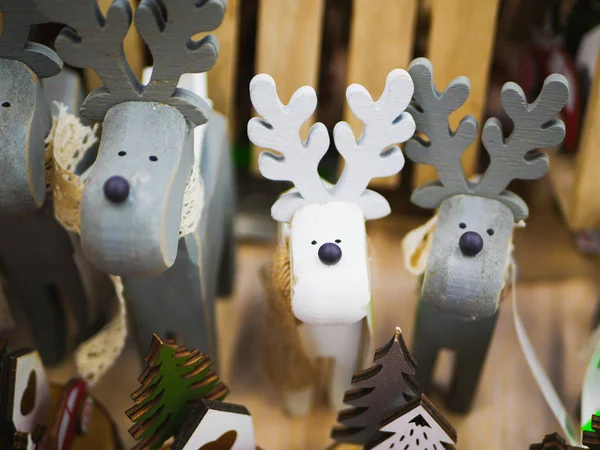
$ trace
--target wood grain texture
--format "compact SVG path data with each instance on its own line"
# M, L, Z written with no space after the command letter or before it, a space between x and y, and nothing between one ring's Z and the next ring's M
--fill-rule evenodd
M142 71L149 63L146 53L145 45L134 26L130 28L126 35L124 42L124 48L126 57L133 72L141 80ZM102 82L94 70L90 69L84 69L84 77L88 91L91 91L101 86ZM113 0L98 0L98 4L104 15L106 13ZM129 0L133 9L138 5L140 0Z
M228 121L229 130L235 129L235 115L233 110L235 98L235 87L237 80L237 73L238 39L241 3L240 0L228 0L227 9L222 24L213 34L217 38L219 46L219 53L216 64L208 73L208 91L209 97L213 102L214 109L227 117Z
M318 79L319 57L321 50L322 23L325 0L316 0L309 2L303 2L296 0L260 0L258 16L256 73L267 73L271 75L277 84L280 97L285 104L297 88L304 85L316 87ZM263 149L253 147L252 169L257 173L258 163L258 156ZM302 136L306 136L310 121L304 125Z
M347 84L358 83L362 85L376 98L383 92L385 85L385 77L392 70L396 68L406 68L412 56L413 46L413 37L416 19L417 0L385 0L379 1L375 8L371 0L353 0L353 15L351 29L348 65ZM394 188L399 186L400 174L384 178L372 179L371 186L385 188ZM362 128L360 120L353 115L347 104L344 119L350 124L356 136L360 135Z
M587 228L597 228L600 224L600 199L597 194L598 182L600 175L600 156L598 143L600 139L600 71L596 71L588 102L580 146L576 157L574 197L571 201L572 205L570 225L575 230L581 230ZM600 51L597 59L600 63Z
M471 113L480 123L488 90L488 78L492 52L499 0L482 1L478 0L432 0L431 8L432 20L427 54L435 69L435 82L439 89L444 89L456 76L465 75L471 80L471 94L467 102L459 111L460 118ZM473 175L477 162L478 141L476 140L463 155L463 162L467 176ZM414 169L413 186L418 186L427 181L435 179L435 171L430 167L419 165ZM458 123L458 117L452 116L449 122L454 129Z

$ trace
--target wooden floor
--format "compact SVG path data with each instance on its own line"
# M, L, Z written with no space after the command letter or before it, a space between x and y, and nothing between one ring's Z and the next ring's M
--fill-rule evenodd
M529 270L523 266L521 273L549 273L561 264L578 264L584 269L571 273L571 265L564 270L571 276L564 278L559 274L544 278L538 276L522 277L518 285L520 312L534 345L554 384L570 411L576 410L585 364L578 357L578 352L589 336L591 316L598 293L595 277L588 276L595 272L594 264L577 255L570 247L570 238L556 217L553 208L549 207L537 215L542 219L546 213L550 219L538 220L538 225L517 233L524 233L517 241L517 258L529 265ZM238 256L238 275L236 295L230 299L220 301L217 308L222 367L221 376L232 389L229 401L244 404L253 414L258 444L265 450L288 449L322 450L330 443L329 432L335 421L336 412L327 410L322 403L315 405L314 413L304 419L288 420L280 410L276 393L269 385L261 368L259 340L263 294L257 271L271 257L272 245L240 244ZM507 301L502 304L500 318L474 408L467 417L446 415L458 432L458 447L462 450L485 450L527 449L530 443L539 442L545 434L559 429L545 403L526 364L518 343L512 320L511 303ZM370 235L379 261L374 287L376 342L378 347L389 340L396 326L400 326L410 347L417 298L416 280L403 269L400 247L401 239L408 229L418 224L422 219L409 220L392 217L370 226ZM130 424L123 413L131 404L128 395L138 387L136 379L141 369L131 345L120 361L95 388L96 395L112 413L119 426L127 449L132 442L127 433ZM72 372L72 365L66 364L49 372L53 380L65 380ZM448 371L449 359L445 359L441 365L442 378ZM434 396L432 401L443 410L440 400Z

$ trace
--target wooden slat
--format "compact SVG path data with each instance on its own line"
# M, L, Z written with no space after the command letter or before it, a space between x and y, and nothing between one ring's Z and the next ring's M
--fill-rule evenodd
M132 24L124 40L124 47L126 56L131 68L137 77L141 79L142 69L148 65L145 54L144 43ZM90 91L103 85L94 70L86 69L84 75L87 88ZM113 0L99 0L98 3L102 12L105 14ZM138 0L128 0L134 9L139 2Z
M489 70L491 61L499 0L432 0L431 8L432 20L428 48L428 57L433 63L435 83L439 90L445 89L450 81L460 75L467 76L471 82L471 93L467 102L450 119L451 127L456 127L461 117L471 114L481 123L488 87ZM427 181L438 179L435 170L432 166L416 165L413 180L414 186L418 186ZM476 168L479 136L475 142L464 154L463 161L467 175L472 175Z
M378 98L383 91L387 74L394 68L406 68L412 56L414 32L417 8L417 0L378 0L376 7L371 0L353 0L353 21L351 29L347 84L358 83L363 85L371 94L374 99ZM375 179L371 184L378 187L394 188L399 184L400 174L391 177ZM345 119L352 127L357 137L361 132L362 124L352 113L346 104Z
M324 0L313 0L309 1L295 0L259 0L257 43L256 73L267 73L273 77L277 85L277 89L282 102L287 103L295 90L304 85L310 85L317 88L319 61L321 50L322 23L324 11ZM262 149L253 148L253 156L252 169L257 170L258 155ZM307 129L308 124L303 129L304 133Z
M226 13L223 21L220 27L212 33L217 37L219 44L219 53L217 62L213 68L207 73L209 98L214 102L214 109L228 117L230 131L235 129L234 124L233 104L235 99L235 92L237 53L237 45L239 25L239 18L240 2L237 0L229 0Z
M587 106L586 115L576 162L575 186L571 218L571 224L574 229L596 228L600 227L600 197L598 193L600 174L600 149L599 145L600 139L600 64L600 53L599 51L596 66L597 67Z

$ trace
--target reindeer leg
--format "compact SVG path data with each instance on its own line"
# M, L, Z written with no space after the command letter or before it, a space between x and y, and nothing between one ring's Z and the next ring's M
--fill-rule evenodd
M496 312L493 316L477 321L463 323L461 328L464 333L456 347L456 360L452 383L447 401L448 408L455 412L464 413L470 411L483 368L491 339L496 325L499 312Z
M351 382L354 372L358 370L361 358L361 342L363 338L363 320L346 326L328 327L326 328L338 328L337 332L331 336L331 342L337 341L339 347L334 350L334 365L329 387L329 405L331 409L338 411L347 407L343 401L344 395L347 390L351 388Z
M416 377L422 392L430 395L433 385L433 372L438 354L441 347L438 336L446 336L443 326L438 328L442 322L439 317L439 313L422 301L418 304L417 317L413 339L413 347L412 354L417 362L417 366Z
M210 298L204 291L203 269L198 257L199 251L196 243L195 232L179 240L177 257L172 267L158 276L147 278L125 278L124 283L126 298L141 356L144 356L154 332L163 339L172 338L176 339L179 345L184 345L191 349L197 349L203 353L207 353L215 363L218 359L214 326L214 306L207 304Z

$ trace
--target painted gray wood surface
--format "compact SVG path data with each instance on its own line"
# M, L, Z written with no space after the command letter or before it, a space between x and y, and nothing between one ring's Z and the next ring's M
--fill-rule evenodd
M59 362L76 343L88 337L103 320L102 310L108 297L112 295L112 287L107 276L101 273L81 257L79 238L66 232L55 219L51 198L47 198L43 206L32 214L15 216L3 215L0 219L0 258L3 272L7 279L9 301L22 303L32 327L36 345L46 365ZM77 111L83 98L83 87L80 75L66 67L62 73L43 80L38 99L44 107L39 116L44 117L43 126L36 124L42 139L49 133L51 121L50 108L54 100L61 101L72 111ZM77 329L71 331L67 319L70 315L74 320ZM41 153L42 171L40 175L45 193L45 177ZM93 310L98 310L97 315L89 314ZM22 72L29 78L29 72ZM0 77L1 84L6 78ZM8 170L3 166L1 170Z
M51 126L51 118L48 105L42 91L40 80L30 68L19 60L0 59L0 132L3 143L3 150L0 154L0 215L21 215L31 213L42 206L46 195L44 161L45 138Z
M198 73L207 71L214 65L219 48L214 37L208 36L196 42L190 40L192 35L213 30L220 25L224 15L226 4L225 0L212 0L183 4L176 0L143 0L135 11L135 23L138 31L147 44L152 54L155 68L152 79L147 86L142 85L132 72L125 58L122 42L134 16L127 0L114 0L104 19L99 11L96 0L36 0L39 8L55 22L67 24L70 28L64 29L56 40L57 51L64 61L74 66L94 69L104 85L91 93L83 104L81 114L92 121L102 121L107 110L124 101L154 101L168 104L177 108L194 125L205 123L211 109L205 101L190 91L175 87L182 73Z
M411 111L418 129L427 139L415 135L405 146L407 156L413 161L434 166L440 179L423 185L413 192L411 202L425 208L438 208L438 220L424 275L415 331L413 354L419 363L418 380L425 392L431 392L433 364L441 348L456 350L457 359L447 406L458 412L467 412L472 403L496 321L501 293L507 281L512 249L512 233L516 222L528 218L528 207L521 198L506 189L513 179L537 179L548 171L548 157L543 151L531 152L557 145L562 141L565 131L563 122L555 118L568 99L568 82L562 75L554 74L547 78L537 99L529 105L521 88L514 83L506 83L501 90L501 104L514 125L513 131L505 138L498 118L491 118L486 121L482 134L483 144L490 157L490 164L477 182L467 180L461 164L462 154L476 138L477 124L472 116L464 117L455 131L449 128L448 116L466 101L470 91L469 79L458 77L441 93L434 86L432 65L426 58L418 58L408 67L415 86Z
M162 273L174 263L177 252L177 244L182 212L184 190L190 175L193 161L193 133L183 116L177 109L167 105L151 102L124 102L112 108L106 115L97 158L86 179L81 206L81 236L84 252L93 264L106 272L121 276L153 276ZM105 188L107 181L114 176L122 177L129 186L129 193L123 201L117 202L107 198Z
M207 126L200 168L204 184L204 211L196 231L179 239L177 257L173 266L161 274L153 277L124 277L123 281L129 313L141 356L148 349L153 332L164 338L173 337L189 348L196 348L207 354L216 362L218 356L214 320L215 309L214 301L217 294L226 294L231 290L232 272L234 267L232 226L233 214L233 174L225 119L216 112Z

